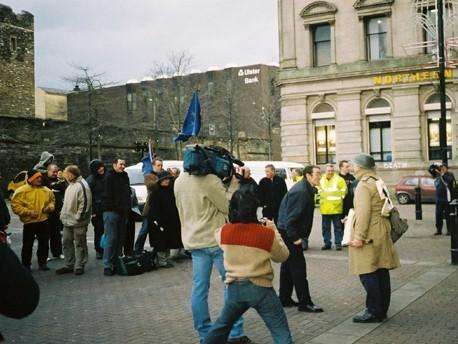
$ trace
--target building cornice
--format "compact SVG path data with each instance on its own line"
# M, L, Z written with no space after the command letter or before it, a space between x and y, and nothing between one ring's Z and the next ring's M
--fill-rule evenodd
M372 62L362 61L346 64L337 64L321 67L297 69L287 69L279 71L277 84L278 86L300 82L305 83L326 80L371 76L375 76L380 75L399 72L408 72L428 69L433 69L436 67L431 65L431 57L428 55L405 58L394 58Z
M353 7L357 10L371 8L385 6L391 6L394 2L394 0L358 0L354 3Z
M327 22L331 23L335 21L335 13L337 12L337 8L334 4L323 1L316 1L304 7L300 13L300 16L303 18L305 27L306 26L321 23Z

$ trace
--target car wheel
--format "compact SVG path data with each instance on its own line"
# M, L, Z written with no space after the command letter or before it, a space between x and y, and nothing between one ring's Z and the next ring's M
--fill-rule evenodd
M397 195L398 202L401 204L406 204L410 202L410 198L408 194L402 193Z

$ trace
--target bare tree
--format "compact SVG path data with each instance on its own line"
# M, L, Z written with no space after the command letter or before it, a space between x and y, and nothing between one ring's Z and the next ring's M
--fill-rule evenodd
M87 93L87 124L89 128L88 132L89 146L89 160L93 160L93 137L95 136L97 144L98 158L101 159L101 143L102 139L101 130L101 124L99 120L99 111L98 106L100 103L97 98L102 94L101 90L105 87L113 85L113 82L108 82L104 81L105 72L99 73L94 72L90 67L71 64L71 66L75 69L75 75L64 77L63 80L69 83L74 87L73 90L77 92L82 91Z
M161 95L161 100L166 106L167 112L166 114L169 118L172 130L177 135L181 130L185 109L186 111L184 88L181 83L182 81L180 77L173 80L173 87L164 89ZM166 77L170 78L182 76L188 73L193 63L193 56L185 50L181 51L175 52L170 52L165 61L154 61L150 73L153 78ZM181 141L179 144L175 144L176 156L178 160L181 156L182 146Z
M181 50L183 51L171 52L169 53L165 61L154 61L150 73L153 78L164 76L168 77L181 76L185 75L191 69L194 59L192 55L186 50Z

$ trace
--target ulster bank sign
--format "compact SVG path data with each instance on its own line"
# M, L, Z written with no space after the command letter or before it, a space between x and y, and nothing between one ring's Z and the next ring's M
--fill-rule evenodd
M259 79L260 69L240 69L238 72L238 76L244 79L244 83L247 84L258 83L259 81Z

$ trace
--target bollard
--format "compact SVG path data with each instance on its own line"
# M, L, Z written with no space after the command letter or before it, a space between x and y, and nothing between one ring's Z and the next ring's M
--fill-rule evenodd
M450 221L451 229L450 227L451 241L451 264L454 265L458 265L458 200L456 199L450 203L451 209L450 217Z
M422 212L421 193L421 189L420 187L416 187L415 190L415 204L416 220L422 220Z

